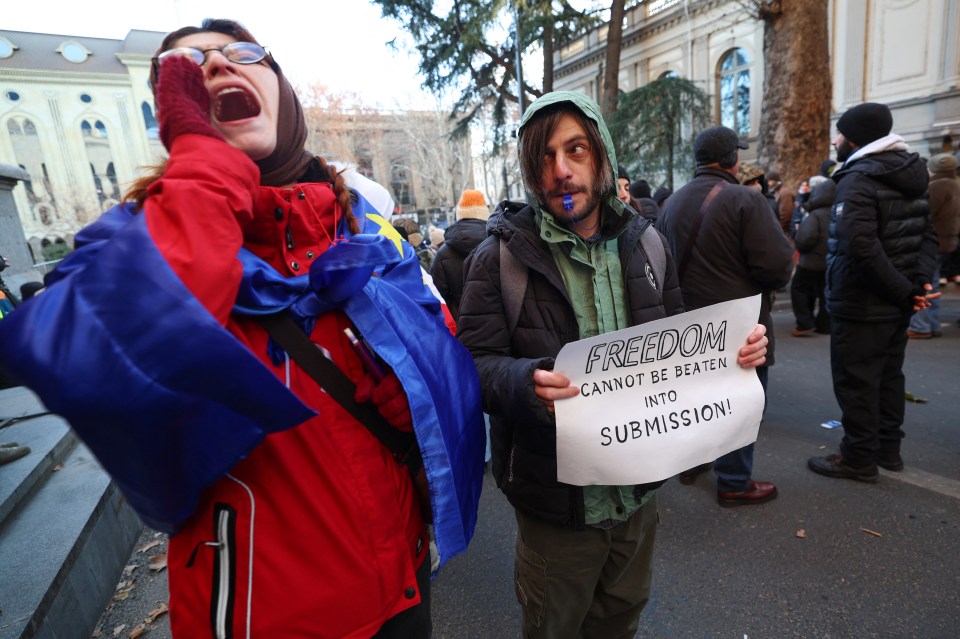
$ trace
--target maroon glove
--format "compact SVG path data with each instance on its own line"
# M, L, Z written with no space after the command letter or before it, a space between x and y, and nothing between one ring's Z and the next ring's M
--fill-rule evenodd
M210 123L210 97L205 85L201 68L187 58L180 56L173 56L163 61L160 70L156 98L161 141L169 152L175 139L182 134L195 134L204 135L221 140L225 139Z
M368 374L363 377L357 385L354 401L360 404L370 401L376 406L379 413L393 426L399 430L408 432L413 431L412 416L405 393L395 373L391 372L378 383Z

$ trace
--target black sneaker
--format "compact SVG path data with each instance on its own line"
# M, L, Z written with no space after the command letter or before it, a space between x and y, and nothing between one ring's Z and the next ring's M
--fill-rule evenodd
M878 451L875 456L875 458L877 465L887 470L898 472L904 470L904 463L901 456L898 452L888 452Z
M879 479L879 473L875 464L857 468L848 465L840 454L833 454L826 457L811 457L808 461L808 467L815 473L830 477L852 479L868 483L876 483Z

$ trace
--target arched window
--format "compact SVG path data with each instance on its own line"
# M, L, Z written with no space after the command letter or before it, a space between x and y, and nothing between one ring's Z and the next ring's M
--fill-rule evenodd
M152 109L148 103L145 101L141 103L141 108L148 138L153 139L157 139L159 135L159 126Z
M738 48L730 51L721 59L718 69L719 105L719 117L721 124L730 128L742 137L750 134L750 78L749 57L743 49Z
M664 72L660 75L658 79L675 78L680 78L679 74L676 71L670 70Z
M104 203L120 193L116 185L117 179L114 170L113 160L108 138L108 129L102 121L98 120L89 121L84 119L81 123L81 129L84 136L84 145L91 172L92 183L100 210L104 210ZM92 207L85 204L75 208L77 220L82 223L92 218Z

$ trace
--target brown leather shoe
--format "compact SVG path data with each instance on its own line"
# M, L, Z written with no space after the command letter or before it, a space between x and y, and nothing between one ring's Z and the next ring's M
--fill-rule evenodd
M908 328L907 333L908 338L913 339L931 339L934 335L930 332L924 332L914 331Z
M728 507L731 506L761 504L769 501L775 498L778 494L776 486L773 483L750 480L747 490L736 492L730 492L718 491L717 495L719 505Z

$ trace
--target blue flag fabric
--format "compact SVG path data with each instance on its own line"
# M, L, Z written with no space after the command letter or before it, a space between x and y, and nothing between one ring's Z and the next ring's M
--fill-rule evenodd
M65 417L98 458L146 523L171 534L194 511L200 492L246 456L269 433L292 427L315 415L190 294L153 244L142 215L135 215L132 203L113 208L77 236L77 248L48 280L48 289L0 323L0 362L9 373L36 392L50 410ZM343 309L378 354L396 372L407 394L431 492L436 537L442 563L467 547L474 530L482 478L484 440L478 379L471 357L444 326L439 302L423 284L416 255L361 198L354 212L367 232L338 242L316 261L309 274L286 279L246 249L240 252L244 273L235 313L260 314L288 309L307 331L317 315L335 308Z

